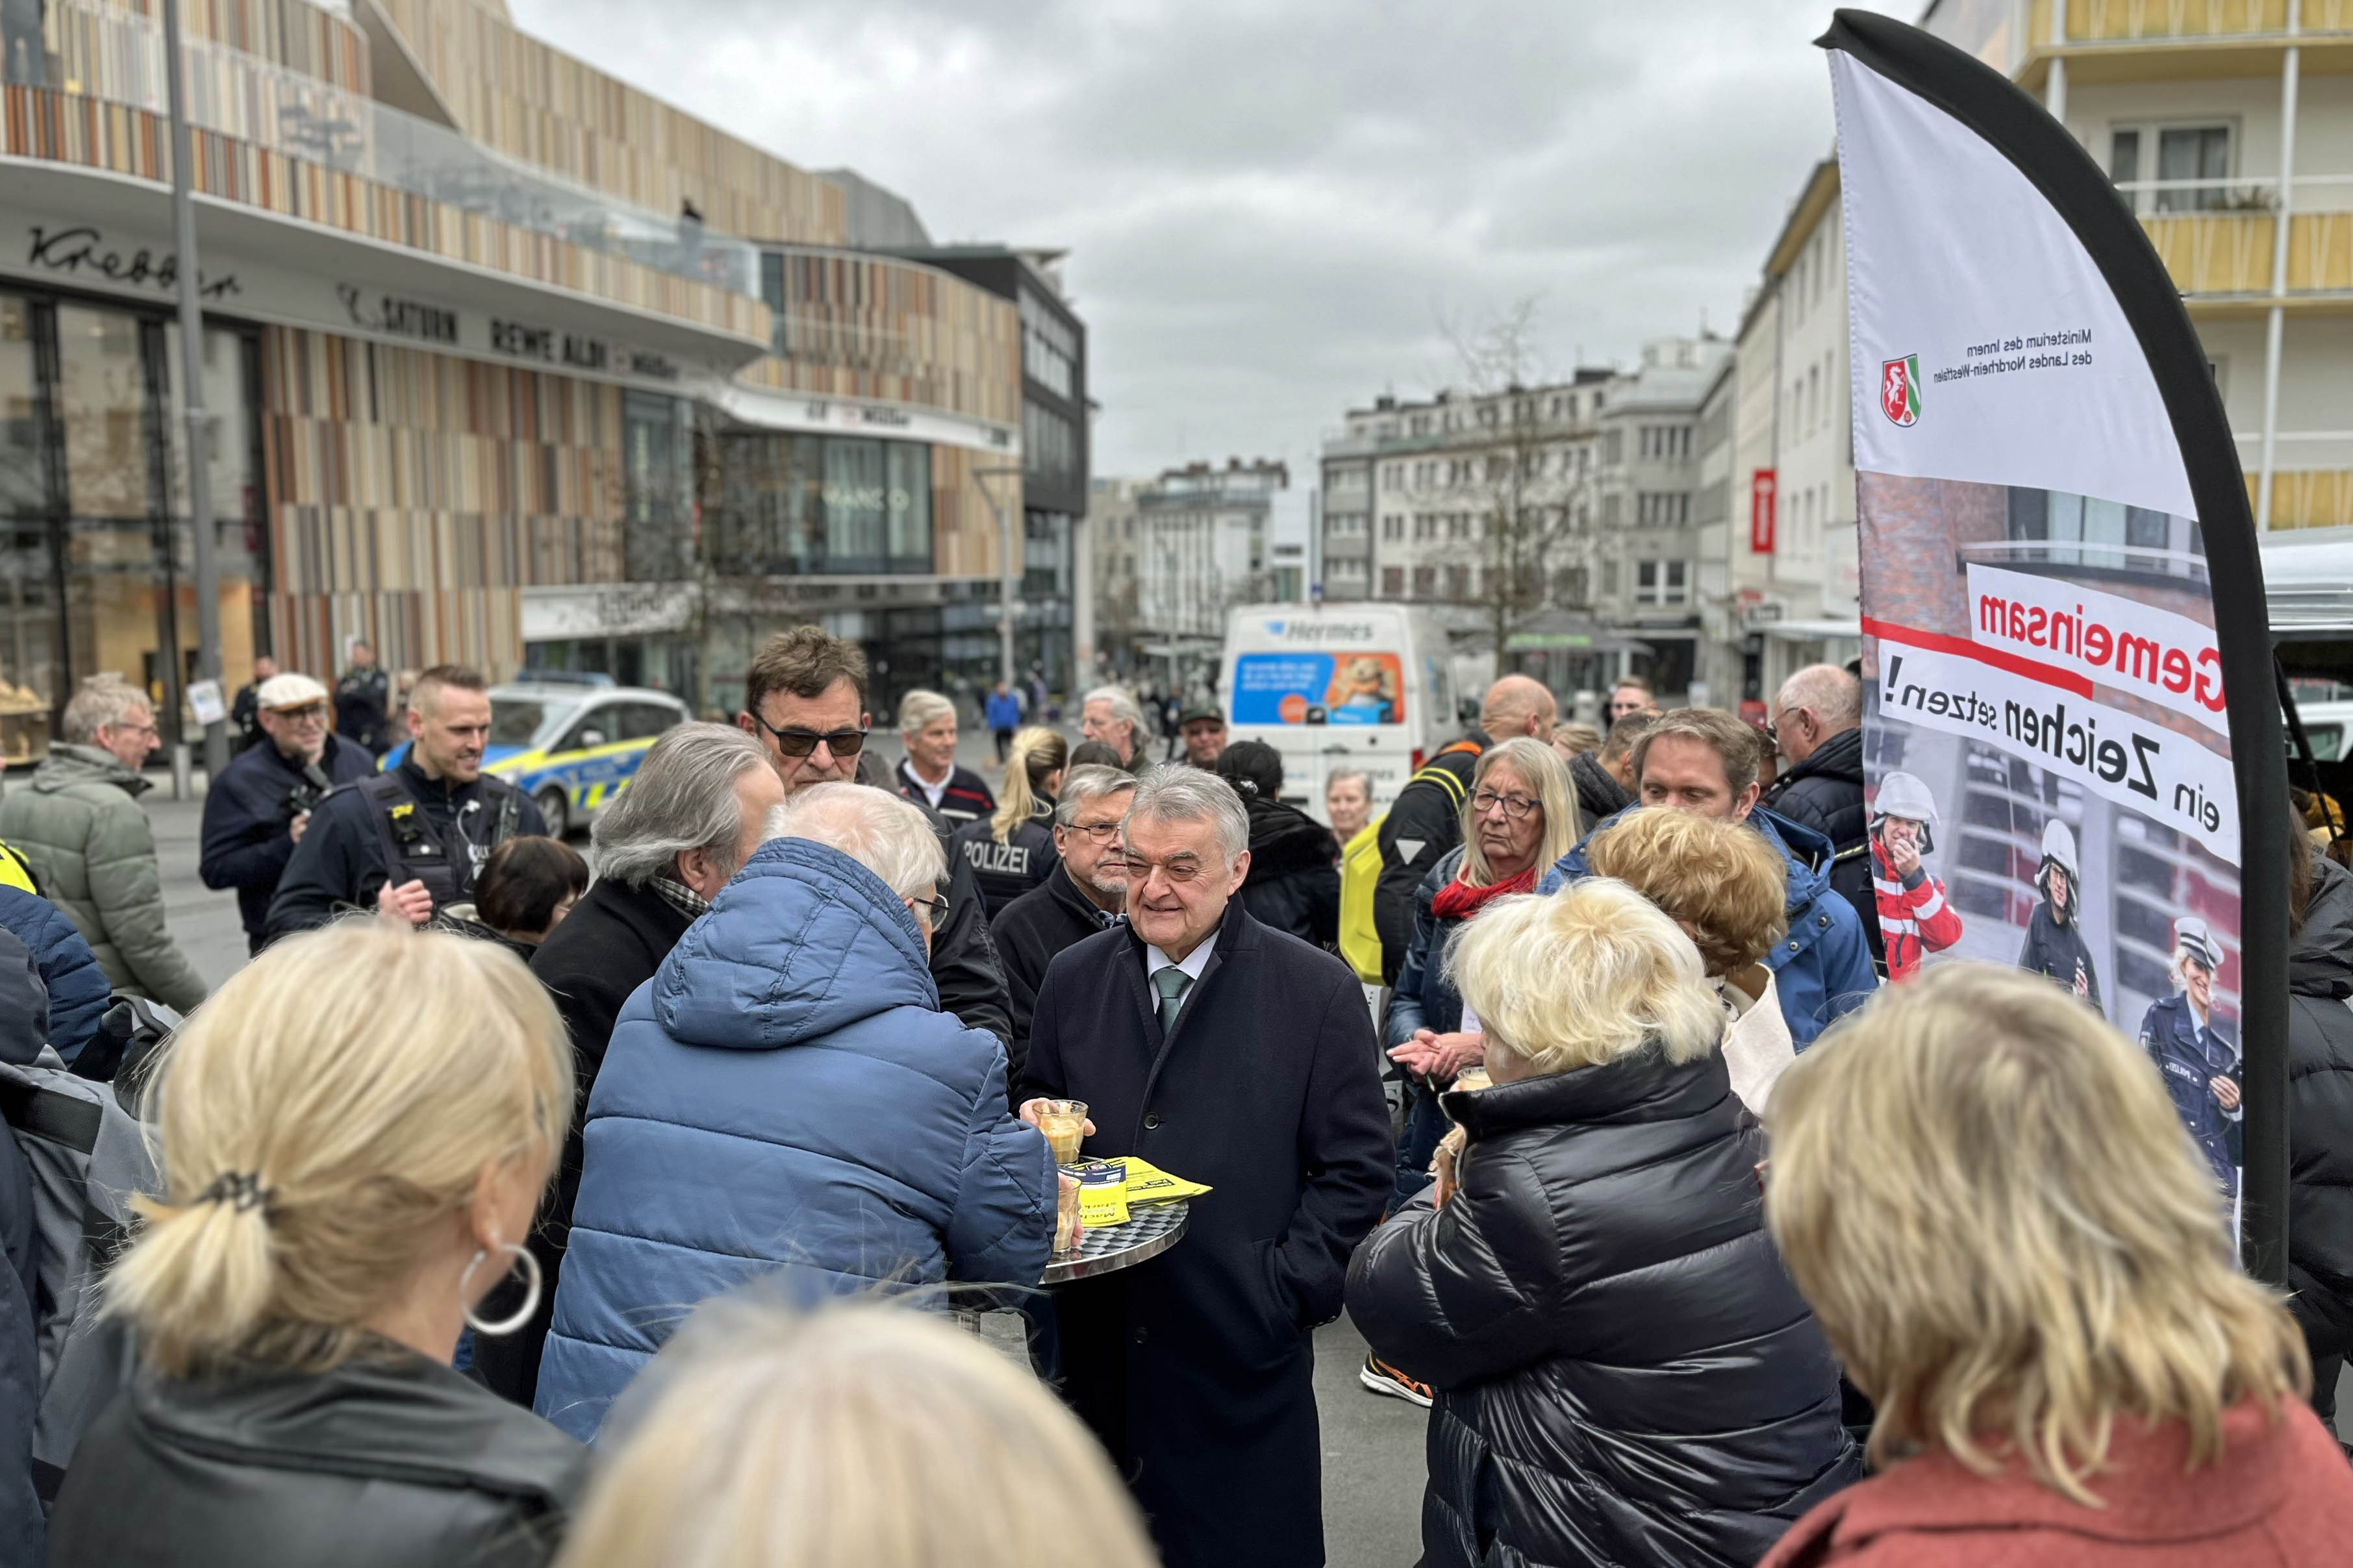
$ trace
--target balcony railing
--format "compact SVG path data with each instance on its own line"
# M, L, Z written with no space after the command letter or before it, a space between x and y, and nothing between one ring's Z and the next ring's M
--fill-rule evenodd
M758 297L758 251L739 238L710 232L698 221L654 214L497 154L450 130L239 50L192 38L185 42L189 115L192 125L480 216L740 295ZM17 37L5 52L5 80L164 113L167 106L166 59L160 25L132 12L84 0L49 0L38 48Z
M2086 44L2258 37L2285 34L2289 22L2290 0L2067 0L2063 35L2069 44ZM2308 34L2353 30L2353 0L2301 0L2297 23L2299 32ZM2052 0L2032 0L2027 37L2034 47L2046 47L2052 37Z

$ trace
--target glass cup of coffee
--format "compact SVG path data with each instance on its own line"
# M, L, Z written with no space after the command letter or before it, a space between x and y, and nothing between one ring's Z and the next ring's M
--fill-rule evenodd
M1087 1103L1072 1100L1045 1100L1038 1107L1037 1124L1048 1140L1057 1166L1070 1165L1078 1162L1088 1113Z
M1075 1177L1058 1171L1058 1204L1052 1256L1064 1257L1075 1249L1080 1229L1082 1186Z

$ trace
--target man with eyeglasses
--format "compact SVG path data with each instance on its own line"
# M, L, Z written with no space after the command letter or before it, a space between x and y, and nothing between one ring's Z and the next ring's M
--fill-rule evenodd
M1337 958L1254 920L1238 895L1250 866L1244 804L1227 781L1196 767L1155 768L1138 782L1121 829L1127 922L1081 941L1052 960L1037 998L1024 1091L1024 1119L1036 1116L1035 1097L1082 1099L1091 1108L1082 1154L1098 1160L1134 1156L1214 1190L1194 1203L1184 1240L1158 1258L1057 1290L1063 1392L1129 1480L1167 1568L1324 1562L1312 1330L1339 1314L1349 1255L1377 1219L1391 1184L1392 1144L1370 1019L1355 973Z
M140 770L160 741L147 694L111 675L87 679L64 709L62 742L54 746L28 782L0 799L0 838L21 852L38 878L47 898L69 917L98 959L111 986L186 1013L204 1001L208 988L170 936L153 837L137 797L151 786Z
M859 645L810 624L776 633L761 647L746 673L745 706L737 716L738 726L759 741L789 797L822 783L854 782L900 793L878 766L869 770L868 664ZM1012 1035L1005 975L993 944L969 860L952 847L952 827L926 801L913 800L940 840L949 870L940 889L949 907L934 932L929 963L943 1010L1010 1045Z
M1068 768L1056 805L1052 833L1060 866L1041 885L1010 901L992 921L991 934L1008 976L1014 1037L1009 1049L1018 1073L1026 1058L1037 993L1053 959L1065 949L1115 924L1124 917L1127 881L1121 850L1120 826L1136 784L1134 776L1122 769L1092 765Z
M238 753L207 788L203 816L199 875L206 887L236 889L250 952L259 953L267 937L269 906L318 804L334 787L365 779L375 771L367 752L329 731L330 691L309 675L289 671L262 680L255 693L255 723L261 741Z

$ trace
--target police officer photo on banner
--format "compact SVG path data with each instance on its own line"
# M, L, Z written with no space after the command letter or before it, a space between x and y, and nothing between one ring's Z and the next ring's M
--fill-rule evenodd
M1829 35L1846 237L1866 773L1876 899L1892 983L1960 958L2039 973L2141 1043L2214 1175L2241 1214L2247 1266L2264 1279L2284 1278L2286 899L2278 877L2242 878L2242 868L2285 863L2284 812L2285 779L2253 531L2232 441L2199 342L2159 258L2079 143L2006 79L1959 50L1889 18L1842 10Z

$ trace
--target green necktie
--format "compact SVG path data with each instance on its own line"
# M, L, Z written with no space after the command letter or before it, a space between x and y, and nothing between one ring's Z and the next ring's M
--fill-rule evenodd
M1171 1030L1181 1008L1183 998L1192 984L1192 977L1180 968L1171 965L1155 972L1151 982L1159 997L1159 1016L1165 1038Z

